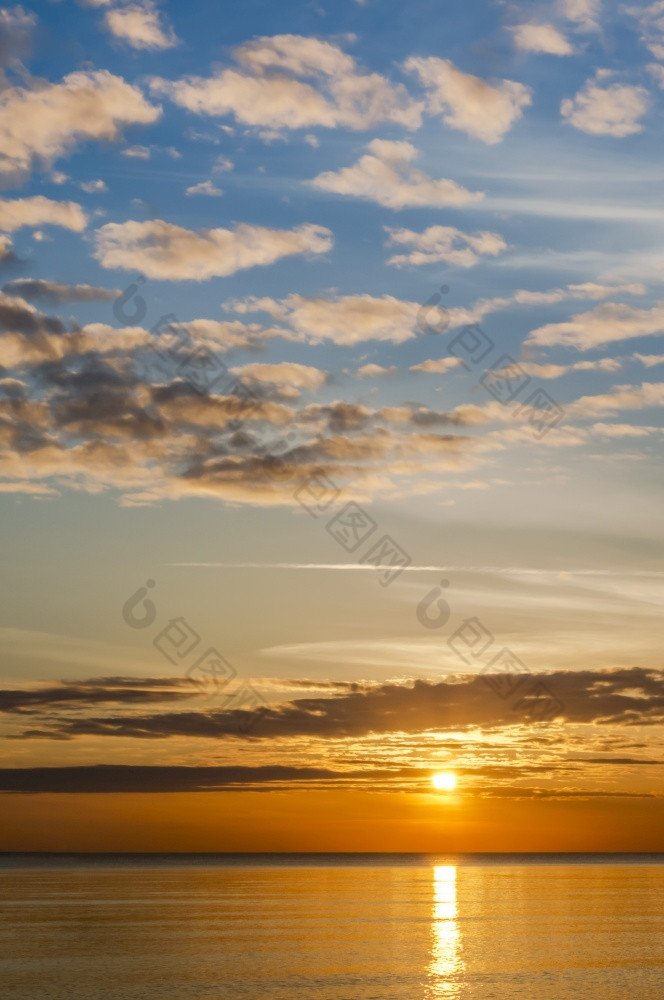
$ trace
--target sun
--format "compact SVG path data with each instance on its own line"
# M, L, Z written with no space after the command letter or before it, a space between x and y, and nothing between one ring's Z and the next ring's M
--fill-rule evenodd
M432 780L433 785L437 790L446 791L453 791L456 787L456 774L449 772L439 773L433 775Z

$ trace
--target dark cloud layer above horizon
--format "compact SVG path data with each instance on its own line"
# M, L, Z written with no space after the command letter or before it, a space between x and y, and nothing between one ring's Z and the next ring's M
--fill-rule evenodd
M240 738L267 740L302 736L323 739L336 739L384 733L418 733L430 730L489 729L550 722L628 727L660 725L664 720L664 671L635 668L598 671L557 671L523 676L517 685L509 675L462 676L438 683L416 680L411 686L391 683L360 687L337 696L303 698L250 710L235 708L148 714L76 715L30 714L34 725L7 738L68 740L83 736L111 736L139 739L181 737L213 739ZM78 690L42 689L33 700L30 692L0 692L0 704L6 712L24 714L26 709L72 703L94 705L100 701L137 703L183 696L177 692L155 690L151 681L144 688L115 689L91 684Z

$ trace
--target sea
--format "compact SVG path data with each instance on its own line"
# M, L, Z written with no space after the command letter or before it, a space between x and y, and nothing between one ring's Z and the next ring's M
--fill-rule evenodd
M0 854L0 994L8 1000L440 1000L664 1000L664 855L314 855L30 855Z

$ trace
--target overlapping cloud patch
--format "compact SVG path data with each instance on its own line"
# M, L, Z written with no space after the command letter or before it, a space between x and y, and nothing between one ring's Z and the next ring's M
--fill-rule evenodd
M0 92L0 181L15 182L25 179L34 165L48 167L58 158L72 151L77 143L89 140L117 141L125 125L154 123L161 116L161 109L147 101L140 89L106 70L70 72L60 83L36 82L29 86L11 86Z
M495 257L508 248L504 238L495 232L464 233L456 227L437 225L433 225L419 233L411 230L385 227L388 237L388 245L407 248L404 252L396 253L388 259L387 263L396 267L417 266L443 262L462 267L471 267L483 256Z
M421 116L421 104L412 99L403 85L391 83L379 73L364 73L352 57L332 43L298 35L278 35L244 43L232 52L237 67L221 68L215 75L208 77L193 76L177 81L155 78L151 84L152 93L167 96L181 107L200 115L223 116L231 115L241 124L270 129L294 129L320 126L329 128L344 127L355 130L364 130L384 122L393 122L409 129L418 128Z
M116 329L100 322L81 327L43 313L21 297L0 292L0 358L6 377L0 381L0 488L33 483L36 491L47 481L50 489L119 490L126 503L144 503L188 495L208 496L241 502L294 504L294 487L314 475L326 475L351 486L358 495L369 496L377 484L418 474L426 457L430 475L472 462L473 441L466 435L448 432L465 426L461 414L434 413L424 422L424 407L410 406L375 409L339 400L323 404L299 399L317 393L327 382L327 373L311 365L292 362L247 362L228 368L228 385L204 393L176 372L165 377L156 364L158 356L167 354L183 331L217 352L256 347L266 337L299 338L298 322L306 326L318 310L322 337L335 331L348 319L348 309L326 319L324 305L295 300L273 305L292 314L283 328L229 321L195 320L171 325L155 335L139 326ZM269 475L269 462L275 451L280 457L280 476ZM394 329L394 336L406 336L406 321L402 315ZM170 355L176 367L188 354L185 346L180 355ZM251 390L251 405L242 394L247 385ZM386 316L395 302L383 303ZM351 303L357 309L368 303Z
M267 297L253 298L228 304L228 308L240 314L266 313L286 331L290 331L295 339L312 344L328 341L341 346L348 346L372 340L399 344L413 338L419 304L398 299L391 295L373 296L366 294L344 295L332 294L307 297L294 293L279 300Z

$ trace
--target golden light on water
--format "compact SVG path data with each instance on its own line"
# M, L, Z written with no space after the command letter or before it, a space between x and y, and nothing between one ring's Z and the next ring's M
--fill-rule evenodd
M444 772L433 775L432 780L434 788L441 791L453 791L456 787L456 775L451 772Z

